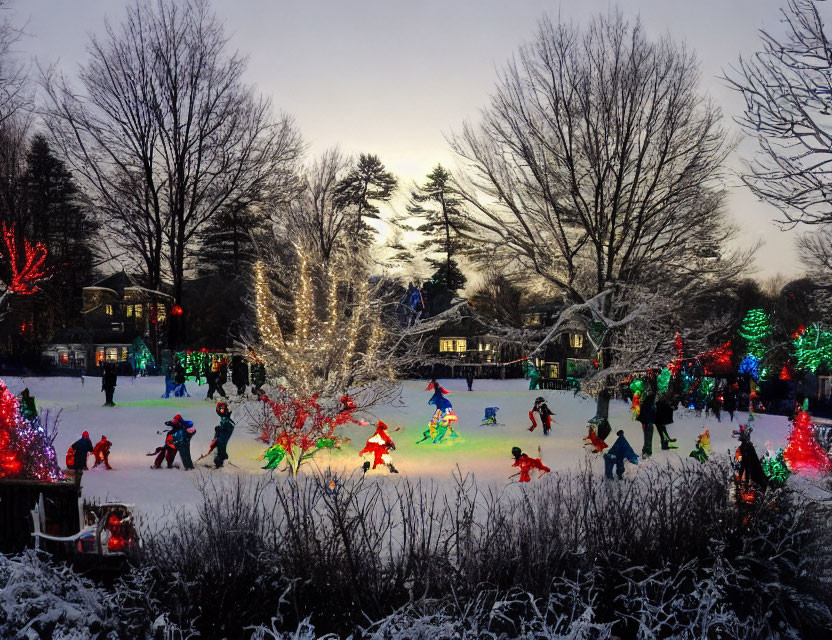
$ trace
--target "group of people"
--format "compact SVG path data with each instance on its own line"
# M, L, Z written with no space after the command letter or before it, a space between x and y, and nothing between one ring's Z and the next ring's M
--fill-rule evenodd
M194 470L194 462L191 455L190 442L196 432L193 422L183 418L181 414L176 414L174 418L165 422L168 429L164 431L165 439L163 444L147 455L156 457L151 468L160 469L165 462L168 469L173 467L177 453L185 470ZM88 431L84 431L81 437L72 444L67 451L66 462L67 469L79 473L88 469L88 455L94 455L94 469L102 465L108 470L112 470L109 459L112 443L103 435L98 443L93 445ZM207 452L198 459L206 457L214 452L214 468L221 468L228 459L227 446L236 425L231 417L232 412L224 401L216 404L216 412L220 419L219 424L215 427L214 436Z

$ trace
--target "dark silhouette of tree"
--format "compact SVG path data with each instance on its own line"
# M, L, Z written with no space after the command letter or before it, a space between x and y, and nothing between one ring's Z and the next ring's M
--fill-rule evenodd
M379 219L379 209L373 202L389 202L397 187L397 178L387 170L376 154L360 154L358 161L353 168L338 184L335 189L335 202L338 207L349 209L351 216L350 231L358 241L365 245L370 244L373 236L373 230L363 219Z
M266 225L267 219L258 208L231 205L216 214L206 225L200 235L200 244L198 264L197 268L200 275L219 273L229 277L237 277L250 274L257 255L255 243L255 236L262 232Z
M274 119L270 102L242 83L247 59L227 49L227 35L206 0L137 2L128 8L124 23L117 28L108 24L104 38L92 37L88 62L80 68L78 88L64 78L48 72L43 82L47 99L45 115L51 133L77 174L89 203L109 222L110 236L144 272L149 286L157 288L165 275L171 277L176 303L181 302L186 260L198 246L199 233L213 216L228 209L256 204L288 173L300 150L300 139L290 118Z
M463 207L463 203L452 183L451 174L438 164L427 176L426 182L411 192L411 199L408 209L408 213L422 222L415 228L426 235L426 239L417 246L420 251L443 254L441 259L427 257L428 262L436 271L433 278L451 291L455 291L465 286L466 279L460 270L454 257L461 252L466 242L461 234L472 231Z

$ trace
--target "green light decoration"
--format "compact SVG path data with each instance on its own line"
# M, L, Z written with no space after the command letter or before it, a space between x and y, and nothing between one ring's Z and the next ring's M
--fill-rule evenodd
M668 368L664 368L660 373L657 378L657 389L659 394L663 394L667 392L672 376L671 372Z
M820 325L816 324L808 327L793 340L794 352L797 361L795 367L797 369L808 369L813 373L820 369L829 369L832 365L832 331L825 329Z
M277 468L286 455L286 450L279 444L275 444L265 452L263 457L268 462L262 469L273 469Z
M644 389L644 381L641 379L635 379L630 383L629 387L632 393L635 394L643 395Z
M746 315L738 331L739 336L744 339L747 345L747 353L753 355L758 358L762 358L765 354L767 350L765 344L772 331L772 325L770 317L768 313L761 309L751 309Z
M770 485L774 488L779 488L784 486L791 473L787 465L783 455L784 449L780 448L774 456L770 450L768 450L761 461L764 472L769 481Z

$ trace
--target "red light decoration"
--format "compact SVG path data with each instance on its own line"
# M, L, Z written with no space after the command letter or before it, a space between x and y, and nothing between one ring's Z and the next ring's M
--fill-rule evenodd
M706 374L715 375L731 373L731 368L733 355L733 351L730 340L717 347L701 355L699 359L703 366Z
M2 226L3 237L11 268L12 278L8 288L10 292L20 295L30 295L39 290L35 283L47 277L48 271L44 266L47 256L46 246L42 243L31 245L28 240L24 238L24 257L23 266L19 264L16 238L14 225L7 226L4 222Z
M806 330L805 324L804 326L802 323L794 333L792 333L791 337L794 341L800 338Z
M171 315L174 316L182 316L184 312L182 307L179 305L174 305L171 310Z
M37 418L31 421L23 418L20 412L17 398L9 391L4 383L0 379L0 478L18 478L54 482L63 479L51 439Z
M818 475L822 473L828 473L832 468L832 464L816 438L812 429L810 415L805 411L800 411L795 418L792 430L787 439L788 443L783 452L783 456L790 470L797 473L802 472L811 475Z
M790 362L786 362L781 369L779 376L779 380L789 381L793 379L794 375L794 371L792 366Z

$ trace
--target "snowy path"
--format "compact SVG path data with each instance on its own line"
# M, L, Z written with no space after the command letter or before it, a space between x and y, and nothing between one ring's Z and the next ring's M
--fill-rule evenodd
M163 378L119 378L115 396L117 407L104 407L99 378L88 378L83 386L78 378L10 378L5 380L12 392L19 393L25 385L36 398L40 412L62 410L56 448L61 462L69 446L86 429L94 443L104 434L113 442L111 462L117 471L89 471L83 477L84 496L135 503L149 518L161 514L168 505L191 505L199 499L195 480L203 474L264 473L257 458L265 448L247 428L244 409L234 410L238 426L227 449L234 466L218 472L200 466L195 473L150 469L152 458L144 455L161 444L164 438L156 433L176 412L193 421L198 430L191 444L194 458L207 449L218 421L213 403L203 400L207 388L188 383L192 398L162 400ZM581 438L586 435L586 420L594 415L594 401L569 392L528 390L526 380L475 380L474 392L468 392L463 379L441 380L459 418L460 440L442 444L417 443L432 413L425 381L405 381L400 406L378 407L375 414L389 424L397 447L392 459L403 477L449 478L458 465L462 473L473 472L477 478L503 485L512 472L510 450L514 445L535 456L540 445L544 462L554 470L574 469L587 458ZM682 417L678 411L668 432L677 439L678 451L661 451L658 436L654 434L654 458L646 464L687 456L704 425L710 428L714 455L724 455L738 446L730 433L738 424L701 418ZM351 472L362 464L357 454L374 427L350 426L344 434L353 440L340 451L322 451L316 459L317 464ZM789 425L784 416L757 415L752 439L761 454L768 439L776 449L784 445ZM622 429L635 450L640 453L642 442L641 426L630 417L629 405L615 401L611 404L612 444L617 429ZM530 434L528 412L538 394L545 397L557 420L549 437L544 437L540 428ZM498 420L505 426L480 424L487 406L499 406ZM593 455L590 462L599 475L603 473L603 460ZM627 474L637 473L639 469L630 467ZM746 412L736 416L745 421ZM381 468L375 473L387 475Z

